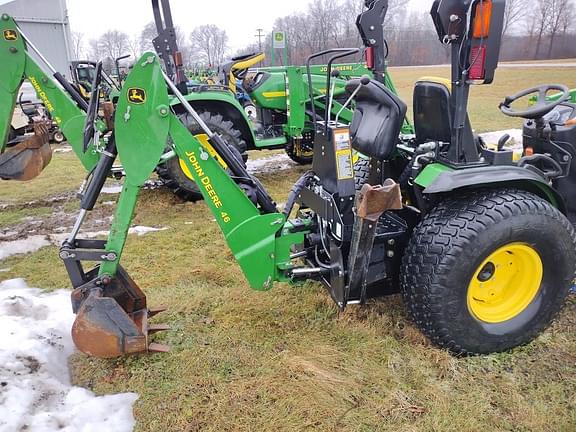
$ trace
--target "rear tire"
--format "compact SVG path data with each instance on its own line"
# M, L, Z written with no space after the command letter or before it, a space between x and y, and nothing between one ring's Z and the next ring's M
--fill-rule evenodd
M313 161L313 144L307 143L301 143L298 148L293 142L290 142L285 148L286 153L292 160L300 165L310 165Z
M355 181L355 189L358 193L362 188L368 181L370 173L370 159L360 157L354 165Z
M167 188L184 201L197 201L203 199L202 195L198 186L182 169L179 158L175 157L159 165L156 169L157 174ZM236 129L231 121L226 120L219 114L208 112L204 112L199 115L205 123L215 133L221 135L228 144L238 150L243 159L246 159L247 144L242 138L240 130ZM203 134L204 132L199 125L188 113L184 113L178 117L193 135ZM166 149L171 151L171 146Z
M58 144L60 144L65 141L66 138L62 132L58 130L53 135L53 141Z
M444 201L428 214L414 231L404 256L401 272L401 290L409 313L418 327L437 345L457 355L482 354L504 351L532 341L550 324L563 305L574 278L576 257L576 237L572 225L560 212L538 196L524 191L507 189L474 192ZM522 261L522 253L514 248L527 251L535 260ZM492 257L504 257L502 261Z

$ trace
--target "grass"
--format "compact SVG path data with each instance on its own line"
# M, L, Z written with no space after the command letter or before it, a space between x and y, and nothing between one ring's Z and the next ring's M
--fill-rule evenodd
M138 431L258 431L262 430L377 431L568 431L576 430L576 299L572 297L556 323L533 343L512 352L459 360L431 346L406 316L399 296L372 301L365 307L352 307L340 314L322 287L312 283L296 286L277 284L269 293L250 291L205 204L180 203L164 190L144 190L133 223L150 226L165 226L170 229L142 237L130 236L122 263L147 294L150 305L166 304L170 309L154 321L170 323L172 330L156 336L154 340L172 345L171 354L130 357L107 361L76 355L71 359L74 382L100 394L132 390L141 396L134 407ZM28 184L0 183L0 202L22 202L75 190L84 175L70 155L58 155L42 178ZM0 262L0 267L11 269L0 278L24 277L30 285L53 289L68 287L68 280L54 246L25 256L13 257ZM493 106L503 95L533 82L546 81L550 75L532 77L532 71L521 71L522 79L516 81L503 70L498 78L516 86L474 95L472 116L491 130L495 120L485 120L479 107ZM278 202L284 202L290 186L306 168L299 168L281 175L263 175L262 181ZM417 74L403 71L401 76L394 76L404 96ZM18 209L18 218L25 214L27 209ZM13 223L7 218L0 220L7 225Z
M521 128L521 121L504 116L497 107L503 101L505 96L511 95L530 87L547 83L560 83L572 88L576 88L576 74L573 68L541 68L525 69L499 68L496 73L495 81L492 85L482 86L476 86L472 87L469 109L472 126L478 132L482 132L516 128ZM409 117L411 117L412 107L412 96L414 83L423 76L429 77L434 76L449 78L450 72L448 66L422 69L396 68L389 69L401 99L409 104Z
M80 163L74 154L70 153L58 153L54 154L51 162L41 174L34 180L26 183L0 180L0 202L3 204L17 205L32 201L76 191L85 177L85 173Z

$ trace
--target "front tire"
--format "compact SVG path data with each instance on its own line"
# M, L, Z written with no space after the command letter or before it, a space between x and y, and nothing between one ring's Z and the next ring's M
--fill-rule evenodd
M194 181L179 158L175 157L159 165L156 169L157 174L167 188L184 201L198 201L204 199L198 186ZM247 147L246 142L242 139L241 132L235 128L232 122L224 119L222 115L209 112L204 112L199 115L209 128L215 133L221 135L226 142L237 150L244 160L248 157L246 153ZM187 112L179 116L180 121L188 128L192 135L205 134L200 126ZM170 146L167 150L171 150Z
M505 351L533 340L550 324L562 306L571 286L575 271L576 253L576 237L573 227L560 212L538 196L524 191L508 189L473 192L442 202L424 218L413 234L405 254L401 271L401 288L405 304L416 325L437 345L457 355L482 354Z

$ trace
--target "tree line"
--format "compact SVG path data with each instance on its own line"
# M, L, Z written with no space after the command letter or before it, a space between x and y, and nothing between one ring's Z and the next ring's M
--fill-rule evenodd
M576 57L576 0L507 0L501 60L532 60ZM288 64L303 64L310 54L329 48L344 47L358 47L362 45L355 24L356 17L364 8L364 0L311 0L306 10L276 19L272 28L286 32ZM409 9L409 0L390 0L384 29L389 48L389 64L394 65L420 65L448 63L450 58L448 49L439 43L428 11L417 11ZM230 52L226 31L213 24L207 24L195 28L188 34L181 28L176 29L178 44L183 54L185 65L190 69L200 66L214 68L223 63L229 57L258 51L260 46L257 40L237 52ZM113 59L129 53L136 59L143 52L152 48L152 40L156 35L156 29L153 23L148 23L139 34L132 36L117 30L110 30L97 39L86 41L80 33L74 33L74 53L77 58L104 59ZM262 42L262 49L269 54L273 36L269 33ZM277 64L283 60L279 51L276 56ZM266 65L270 64L271 56L267 55Z

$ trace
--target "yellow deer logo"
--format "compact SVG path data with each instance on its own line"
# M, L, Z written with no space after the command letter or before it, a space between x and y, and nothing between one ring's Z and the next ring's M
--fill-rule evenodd
M14 30L4 30L3 34L6 41L15 41L18 39L18 35L16 31Z
M145 103L146 99L146 93L144 89L138 88L130 88L128 91L128 101L134 104L141 104Z

